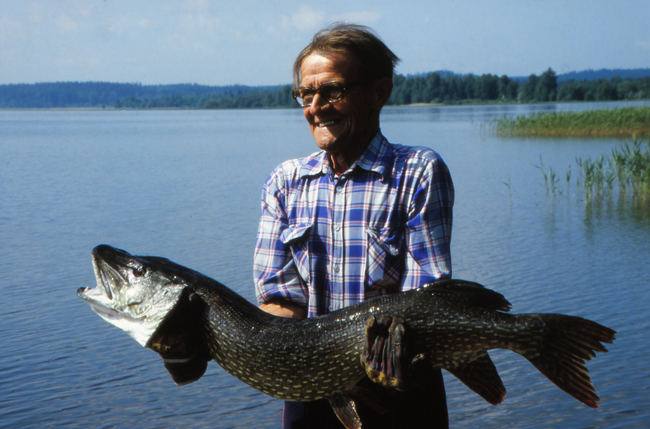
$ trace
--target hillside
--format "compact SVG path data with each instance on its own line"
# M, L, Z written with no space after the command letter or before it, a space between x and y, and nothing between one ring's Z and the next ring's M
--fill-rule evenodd
M622 79L636 79L650 76L650 68L645 68L641 69L610 69L588 70L577 72L576 71L557 75L559 83L570 80L578 81L583 80L588 81L592 81L604 78L605 79L611 79L619 76Z

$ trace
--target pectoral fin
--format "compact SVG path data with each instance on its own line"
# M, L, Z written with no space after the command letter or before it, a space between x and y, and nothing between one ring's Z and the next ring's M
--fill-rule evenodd
M184 361L172 360L164 360L164 365L175 384L180 386L192 383L201 378L207 369L208 361L204 358L200 356L194 356Z
M486 352L475 359L464 363L454 368L445 368L468 387L479 395L492 405L496 405L500 403L505 399L506 391L494 364Z
M347 429L360 429L362 426L361 421L356 409L356 404L348 392L339 392L335 392L335 393L328 399L335 413L339 419Z
M177 303L164 319L145 345L159 354L163 360L165 367L176 385L185 385L197 381L205 373L208 363L212 358L203 345L203 329L198 316L203 314L205 304L188 286L181 294Z
M368 319L365 330L366 336L361 357L361 362L368 376L372 381L381 385L399 390L406 390L410 383L408 369L410 362L407 351L406 328L404 321L401 317L395 317L385 316L378 322L374 316Z

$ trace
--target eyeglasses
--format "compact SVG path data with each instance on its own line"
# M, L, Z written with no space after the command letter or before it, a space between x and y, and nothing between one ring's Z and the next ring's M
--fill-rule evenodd
M293 89L292 96L299 106L304 107L308 107L312 104L315 94L319 93L321 97L325 99L330 103L334 103L343 99L345 95L345 91L361 84L361 82L356 82L348 84L344 84L339 82L327 82L316 88L308 86L304 86Z

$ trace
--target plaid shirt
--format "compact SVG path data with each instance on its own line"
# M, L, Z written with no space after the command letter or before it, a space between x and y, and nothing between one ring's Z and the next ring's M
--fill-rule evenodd
M258 301L262 303L279 298L308 306L308 317L320 315L378 296L419 287L429 282L451 276L450 246L454 189L447 167L439 155L431 149L390 144L380 131L359 159L340 178L335 174L325 152L321 151L307 157L285 161L273 171L264 185L262 195L262 211L254 257L254 276Z

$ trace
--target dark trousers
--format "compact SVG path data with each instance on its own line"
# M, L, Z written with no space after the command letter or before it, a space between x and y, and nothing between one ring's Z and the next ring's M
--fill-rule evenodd
M363 386L378 391L387 410L385 414L380 414L361 401L356 401L357 410L363 425L363 429L401 429L424 428L448 429L448 415L443 377L440 370L433 370L427 376L429 380L420 387L414 387L405 392L389 392L366 378L359 383ZM345 429L333 411L327 399L311 402L285 402L283 416L283 429Z

